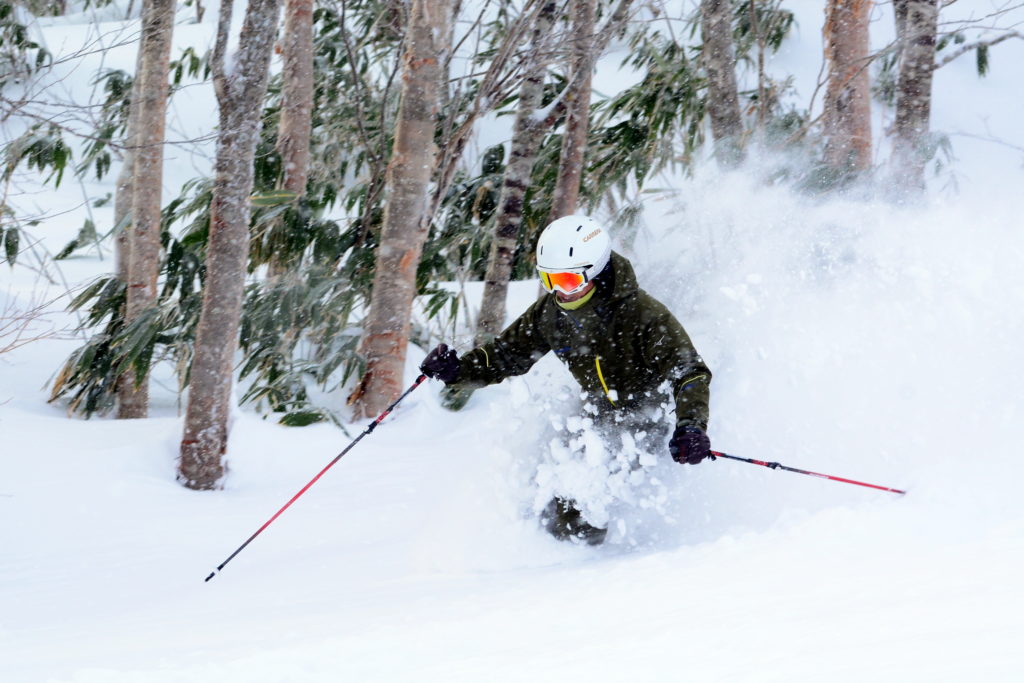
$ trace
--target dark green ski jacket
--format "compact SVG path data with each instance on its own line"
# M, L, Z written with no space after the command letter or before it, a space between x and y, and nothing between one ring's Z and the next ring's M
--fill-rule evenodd
M613 252L610 264L595 279L595 293L583 307L568 311L557 304L554 294L541 297L493 341L462 356L459 377L452 389L476 388L499 382L510 376L524 374L550 350L566 365L602 418L629 419L666 401L662 387L675 399L677 425L707 426L711 373L694 348L685 330L666 307L638 287L633 268L626 258Z

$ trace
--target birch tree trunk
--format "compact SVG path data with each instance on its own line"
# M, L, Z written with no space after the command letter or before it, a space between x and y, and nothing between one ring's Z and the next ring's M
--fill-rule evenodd
M824 32L828 79L824 105L825 161L828 166L842 174L859 173L870 168L872 142L870 113L869 70L869 17L872 0L828 0Z
M130 223L123 222L131 220L133 200L135 150L138 144L138 136L142 80L140 76L142 72L143 54L141 46L137 53L135 74L130 95L128 118L124 139L124 149L121 169L115 184L114 225L124 224L124 228L117 234L115 254L115 268L118 279L126 284L129 276L130 252Z
M701 0L702 59L708 81L707 107L715 145L715 154L720 164L727 167L734 167L743 159L741 143L743 129L735 71L735 61L732 28L732 3L728 0Z
M366 372L349 400L357 417L375 417L401 393L413 302L416 292L416 274L430 222L428 203L430 184L438 164L437 148L434 142L442 82L442 64L450 47L447 43L452 11L451 2L436 0L412 0L403 63L401 99L398 112L392 158L387 171L387 197L380 243L376 251L375 273L369 311L365 322L361 348L367 364Z
M267 90L268 70L281 0L249 0L231 73L225 72L224 59L231 18L231 2L221 4L213 62L214 82L219 108L219 131L215 164L215 177L206 262L206 280L196 338L184 432L180 450L178 478L185 486L195 489L217 489L225 471L223 457L226 451L233 376L233 360L237 345L249 242L250 202L254 172L253 162L259 133L263 101Z
M894 126L893 157L896 182L907 190L918 192L925 190L924 169L928 156L926 148L930 125L932 74L934 70L938 12L938 0L895 0L899 41L901 45L901 53L896 96L896 114Z
M136 74L138 100L132 102L130 117L137 113L132 168L132 221L128 245L129 256L127 268L125 321L131 323L156 302L160 244L163 154L168 88L168 70L176 0L146 0L143 6L139 64L141 68ZM119 383L118 418L143 418L148 414L148 371L144 377L138 377L131 373Z
M114 224L122 226L116 236L115 247L115 269L118 280L127 286L130 275L129 271L131 259L131 226L130 222L134 197L133 190L135 150L138 144L138 134L141 96L143 52L141 46L137 53L135 75L130 96L128 120L125 133L122 166L117 179L115 189ZM134 394L134 378L131 372L120 375L117 382L118 410L118 418L129 417L132 414L121 415L121 405L131 405L131 398L123 401L121 397L130 397ZM123 308L121 312L123 318L126 314Z
M277 145L284 171L282 188L300 196L305 193L310 159L310 141L314 91L313 68L313 0L285 0L285 13L283 42L283 94Z
M284 29L281 41L283 62L282 73L283 87L277 144L283 170L280 188L301 197L305 194L310 160L310 143L314 90L313 73L313 0L284 0ZM274 278L283 275L289 265L280 253L274 253L269 262L269 277Z
M573 31L571 75L579 75L572 80L571 91L566 94L567 106L565 125L560 153L560 163L554 191L549 221L574 213L578 202L588 132L592 85L592 74L596 57L594 53L595 0L573 0L570 11L572 16Z
M525 76L520 88L509 159L502 184L495 216L495 225L476 333L476 344L480 345L494 338L502 330L506 315L506 302L508 285L522 221L523 201L540 145L549 123L537 117L537 111L542 101L545 72L550 59L550 38L555 22L555 2L547 2L539 16L531 40L528 65L524 68Z

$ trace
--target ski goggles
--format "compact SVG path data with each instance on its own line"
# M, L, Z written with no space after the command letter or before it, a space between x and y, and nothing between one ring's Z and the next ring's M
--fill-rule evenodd
M550 272L537 268L540 276L542 286L550 293L557 289L565 294L572 294L584 286L588 281L584 271L566 271Z

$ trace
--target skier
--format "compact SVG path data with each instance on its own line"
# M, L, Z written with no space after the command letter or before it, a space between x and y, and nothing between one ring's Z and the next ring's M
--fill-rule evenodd
M472 390L525 373L550 350L565 364L582 388L584 406L590 409L596 429L605 440L624 429L661 444L672 430L667 450L677 463L697 464L711 455L707 432L710 372L679 323L666 307L638 287L631 262L611 249L611 239L606 228L587 216L573 215L554 220L541 234L535 256L542 285L551 295L540 298L494 340L459 357L455 350L441 343L427 355L420 368L426 376L441 380L451 391ZM541 522L554 537L596 544L602 543L608 530L588 524L575 501L557 497L541 513ZM675 422L667 425L663 403L674 400Z

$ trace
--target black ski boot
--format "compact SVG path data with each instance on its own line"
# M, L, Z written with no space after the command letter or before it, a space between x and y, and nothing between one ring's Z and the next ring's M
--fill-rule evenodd
M545 530L559 540L568 540L589 545L600 545L605 539L608 530L595 527L582 518L581 512L572 501L556 497L550 501L540 515L540 521Z

